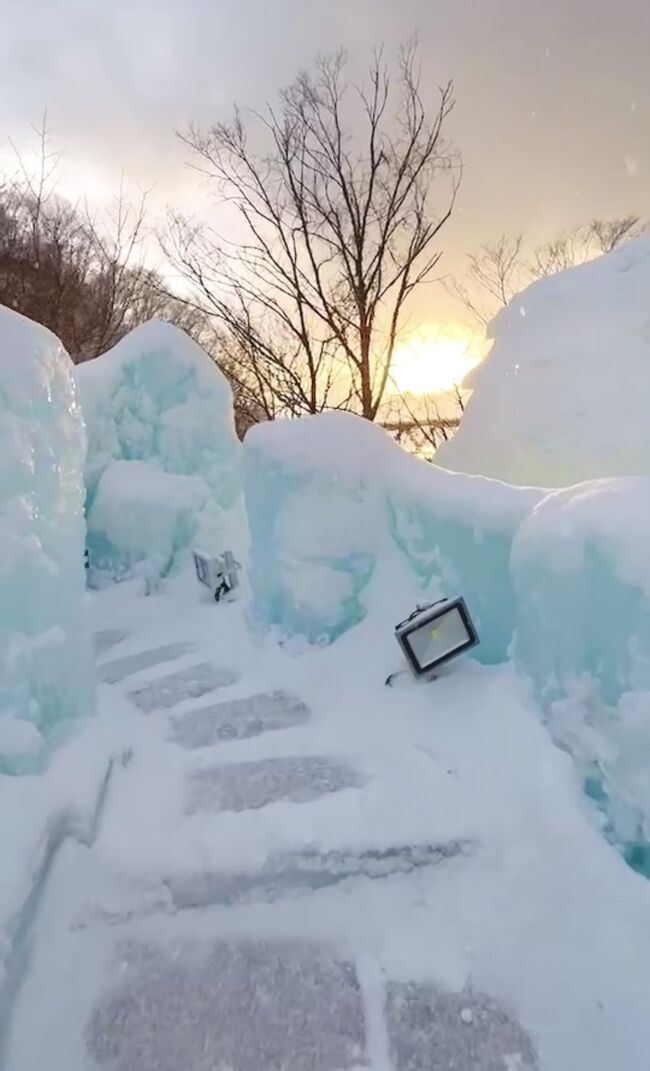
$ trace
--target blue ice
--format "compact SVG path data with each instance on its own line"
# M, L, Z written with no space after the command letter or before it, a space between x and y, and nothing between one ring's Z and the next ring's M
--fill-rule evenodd
M556 743L571 754L586 792L602 813L602 822L609 838L650 875L650 782L645 769L650 743L650 479L601 480L556 492L510 486L487 478L452 473L407 456L376 428L349 415L330 414L299 421L278 422L252 430L245 441L245 487L251 537L250 576L253 619L286 635L301 634L311 642L330 642L365 618L370 606L381 629L392 629L395 589L406 586L399 560L414 584L403 596L425 602L431 594L464 595L481 639L472 656L489 665L513 656L521 677L530 683L542 717Z
M517 616L514 658L520 671L529 681L554 741L572 756L587 793L602 813L606 835L620 847L632 865L650 875L650 781L646 772L650 746L650 562L647 551L650 534L650 480L644 477L592 481L548 495L522 525L514 541L511 569L516 593Z
M93 712L93 660L85 614L83 483L85 436L80 410L77 403L72 365L60 342L49 331L8 309L0 307L0 356L2 360L2 387L0 391L0 657L0 771L14 773L34 770L42 763L49 741L63 734L75 719Z
M217 553L230 545L241 496L240 449L234 427L232 396L227 380L204 351L182 331L168 323L152 321L133 330L113 350L77 369L81 404L88 431L88 455L86 467L88 538L91 584L100 584L139 573L164 577L173 567L181 551L194 541Z
M337 413L261 426L250 431L245 442L245 489L251 540L250 576L256 620L288 634L299 633L311 640L329 642L365 617L370 579L384 572L381 580L390 586L389 570L398 550L413 578L413 591L424 599L430 591L465 595L482 639L475 656L488 663L505 660L516 616L508 566L512 539L517 526L543 494L537 490L510 487L493 480L453 474L407 456L382 430L350 415Z
M330 643L365 616L365 592L376 566L385 520L384 498L372 471L364 465L369 450L385 448L383 433L355 417L329 414L319 417L280 421L254 427L246 437L244 451L244 482L250 541L249 578L253 595L253 618L259 625L277 627L284 635L300 634L313 643ZM346 463L338 454L342 434L350 439Z

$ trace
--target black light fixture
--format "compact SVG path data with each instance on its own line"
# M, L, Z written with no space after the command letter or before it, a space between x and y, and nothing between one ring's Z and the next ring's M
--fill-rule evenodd
M433 674L434 670L478 644L479 639L463 597L444 599L425 607L419 607L405 620L395 627L396 638L415 676L420 677Z
M238 571L241 567L230 551L226 551L220 556L210 555L199 549L193 549L192 554L197 578L201 584L209 588L217 602L234 590L238 585Z

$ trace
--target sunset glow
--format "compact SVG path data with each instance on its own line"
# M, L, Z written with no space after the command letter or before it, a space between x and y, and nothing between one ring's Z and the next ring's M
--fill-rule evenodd
M396 348L392 370L393 392L400 393L427 394L443 393L460 384L467 373L478 364L482 356L482 342L469 331L448 331L432 326L420 330Z

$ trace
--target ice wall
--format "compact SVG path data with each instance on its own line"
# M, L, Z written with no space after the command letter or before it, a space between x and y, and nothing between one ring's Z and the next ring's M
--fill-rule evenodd
M539 489L512 487L494 480L452 473L409 457L396 449L387 482L388 520L393 537L406 556L418 579L420 588L425 592L435 581L446 595L462 594L471 610L481 641L473 654L479 661L489 664L501 662L507 658L515 619L515 602L509 567L512 539L520 523L545 493Z
M85 586L84 567L83 469L85 442L83 423L77 402L71 362L58 339L47 330L6 308L0 308L0 623L0 772L19 772L36 768L44 757L47 742L63 733L72 720L93 712L93 658L84 617Z
M512 569L518 605L516 656L534 680L539 697L547 703L570 692L580 679L593 681L606 702L615 705L626 690L650 689L650 559L647 548L650 543L650 478L591 481L547 496L529 515L514 538Z
M591 262L536 282L516 297L497 315L488 332L495 342L487 358L465 381L474 390L456 436L437 451L435 462L458 471L483 474L518 484L562 487L593 478L650 474L650 423L647 418L647 400L650 395L650 317L647 304L650 290L650 237L643 237Z
M76 369L81 403L88 430L88 458L86 467L88 538L92 583L97 584L138 574L165 576L188 545L194 541L215 552L234 547L241 536L241 495L240 448L234 429L231 389L224 376L196 343L171 324L153 321L136 328L108 353Z
M348 414L327 415L264 425L250 431L244 443L246 496L251 534L251 586L254 616L260 624L328 643L363 619L371 605L381 628L389 631L396 622L395 606L408 612L415 603L443 594L463 594L477 625L481 642L471 655L486 663L502 662L512 653L522 678L532 685L543 718L557 744L570 753L586 791L599 807L605 832L635 866L650 875L650 571L650 478L594 481L556 492L510 486L489 479L448 472L405 455L382 431Z
M650 780L646 774L650 757L650 557L650 478L593 481L547 496L523 523L513 544L512 573L518 605L514 657L522 673L530 679L554 739L574 757L587 790L604 812L611 838L631 851L641 851L640 845L650 842Z
M423 599L443 593L465 595L482 637L475 656L486 662L505 660L514 622L514 602L508 567L511 542L516 527L543 492L509 487L490 480L454 475L412 458L395 445L382 430L350 414L328 414L294 421L278 421L251 429L245 440L245 487L251 539L250 575L256 620L289 634L301 633L311 640L330 641L363 618L367 609L368 584L380 563L385 571L394 567L388 560L396 546L413 579L413 593L404 595Z
M266 626L277 626L283 633L304 635L311 642L330 642L365 615L363 595L375 567L386 524L381 478L382 467L391 456L391 444L381 430L349 414L334 413L297 420L280 420L256 426L247 433L244 450L244 478L250 541L249 577L253 593L254 619Z

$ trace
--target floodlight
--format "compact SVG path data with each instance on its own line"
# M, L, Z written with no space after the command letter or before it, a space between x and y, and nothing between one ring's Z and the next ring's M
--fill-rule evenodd
M211 555L199 549L193 549L192 554L197 578L199 582L210 589L216 601L218 601L238 586L238 572L240 565L234 558L232 552L226 550L223 555Z
M479 638L464 600L460 598L444 599L432 605L416 609L410 617L396 626L395 635L415 676L419 677L431 674L434 670L478 644Z

